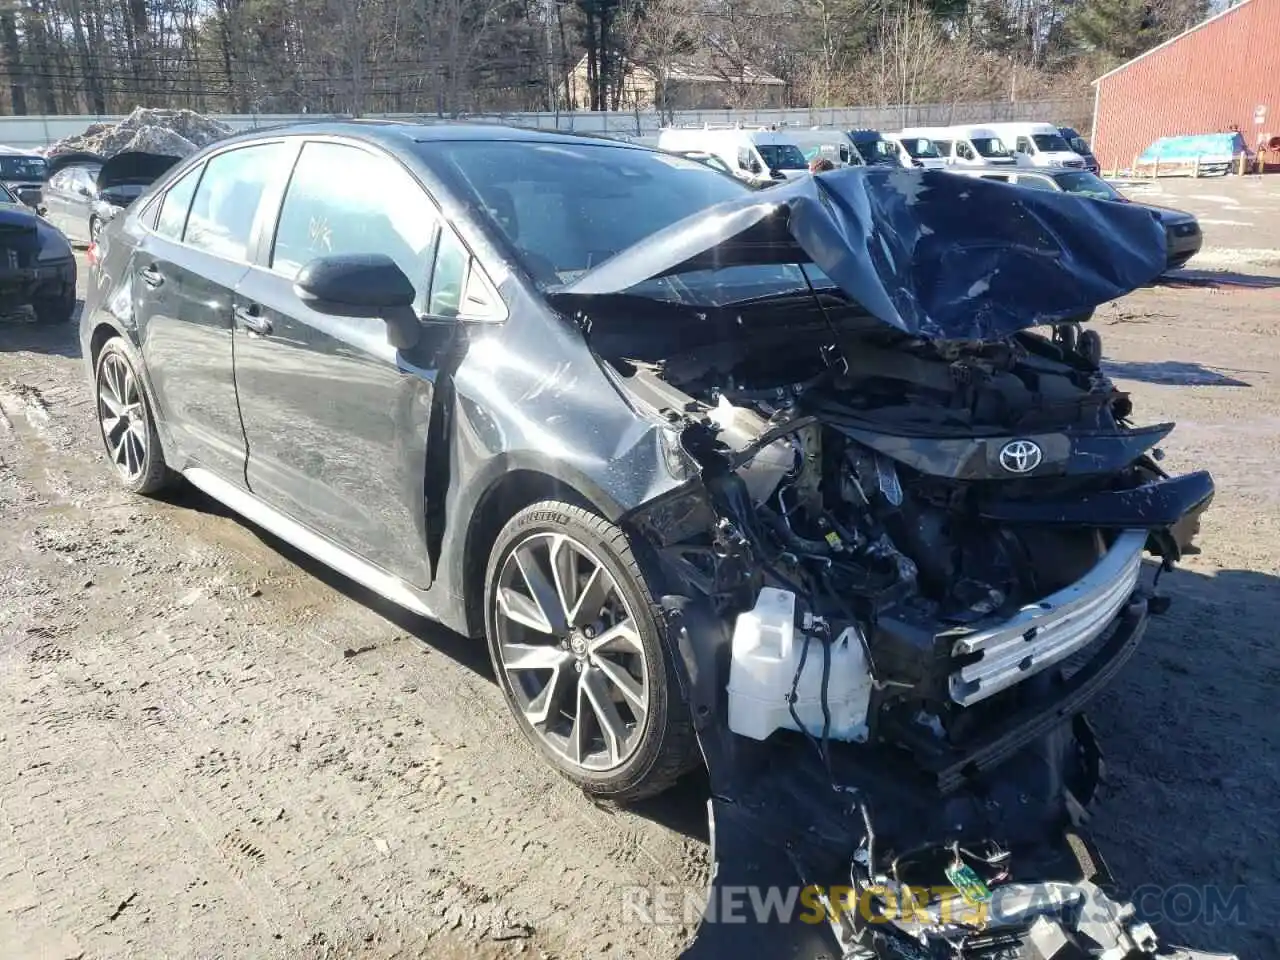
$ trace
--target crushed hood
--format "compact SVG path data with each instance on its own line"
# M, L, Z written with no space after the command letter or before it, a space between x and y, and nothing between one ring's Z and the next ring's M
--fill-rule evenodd
M1166 234L1156 214L1137 205L1092 200L1062 193L1029 190L936 170L857 168L802 178L702 210L624 250L551 295L555 304L569 310L589 299L622 294L648 279L712 268L783 263L816 265L839 289L878 320L907 334L936 339L997 339L1029 327L1077 317L1158 277L1166 268Z
M104 162L98 175L97 184L99 193L123 184L135 184L148 185L160 177L182 158L177 156L136 151L130 151L113 156Z

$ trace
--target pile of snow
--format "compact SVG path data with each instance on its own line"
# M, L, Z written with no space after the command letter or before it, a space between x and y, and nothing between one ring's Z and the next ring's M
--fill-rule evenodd
M100 122L92 124L82 133L56 142L45 151L46 156L83 151L109 157L128 151L139 151L183 157L210 143L230 135L233 131L223 124L190 110L170 110L146 108L137 108L120 122Z

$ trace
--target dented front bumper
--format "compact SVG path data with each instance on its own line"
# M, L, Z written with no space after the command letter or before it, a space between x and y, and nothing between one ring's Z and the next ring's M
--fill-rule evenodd
M709 773L713 869L706 915L684 957L699 960L745 957L929 960L957 956L951 945L964 940L967 957L1001 957L1010 960L1132 960L1140 956L1182 960L1209 960L1216 955L1164 947L1130 904L1109 895L1115 884L1088 838L1085 825L1104 772L1100 750L1079 708L1109 681L1138 643L1148 619L1147 599L1139 588L1120 611L1113 631L1092 659L1044 700L1011 717L1002 735L968 745L963 755L938 756L936 769L909 771L889 753L859 745L833 743L824 759L798 734L782 734L762 743L732 734L725 723L723 673L730 635L708 607L673 595L662 599L668 633ZM900 898L876 899L854 879L890 853L955 842L975 845L993 840L1013 852L1010 882L992 887L992 902L978 923L951 930L941 914L957 915L943 876L911 915L919 922L903 924Z
M1008 620L967 633L955 640L952 653L964 663L950 677L951 700L964 707L973 705L1061 661L1087 646L1104 632L1128 602L1137 587L1148 533L1144 530L1123 531L1098 563L1082 579L1034 604L1028 605Z

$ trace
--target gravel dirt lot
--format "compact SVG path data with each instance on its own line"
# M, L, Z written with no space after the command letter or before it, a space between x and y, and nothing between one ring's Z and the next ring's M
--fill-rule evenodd
M74 330L7 322L0 329L0 843L0 960L96 958L670 957L690 936L688 927L642 926L621 916L625 885L702 884L707 877L703 781L694 775L669 795L631 811L597 807L545 769L516 737L480 646L388 607L187 489L162 502L134 499L116 491L98 439ZM1247 910L1238 923L1157 917L1159 930L1199 948L1280 957L1280 649L1280 286L1280 176L1269 180L1172 181L1141 198L1201 213L1211 250L1173 285L1142 291L1098 311L1109 371L1134 392L1140 421L1177 420L1165 466L1212 469L1220 488L1201 535L1203 551L1161 582L1176 602L1092 713L1108 755L1113 784L1094 824L1111 867L1124 882L1247 888Z

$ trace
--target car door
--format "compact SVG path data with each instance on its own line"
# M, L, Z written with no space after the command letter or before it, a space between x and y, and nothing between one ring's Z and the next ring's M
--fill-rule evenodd
M132 256L130 265L135 317L154 395L174 448L165 452L175 470L197 465L243 487L246 450L236 398L232 358L232 293L246 271L261 197L274 176L277 181L287 175L292 146L284 140L229 148L187 171L166 190L154 229L147 231Z
M354 143L313 139L303 146L283 196L273 241L265 237L258 263L245 275L236 290L235 376L248 450L247 480L251 491L267 503L364 560L421 587L430 583L423 519L426 447L437 353L450 342L455 324L451 318L423 325L423 341L411 358L390 347L382 319L332 316L309 309L292 288L299 269L314 258L332 254L383 253L393 258L418 289L418 313L431 312L430 279L441 224L437 207L417 180L393 158ZM452 236L441 253L442 271L457 261L460 244Z

